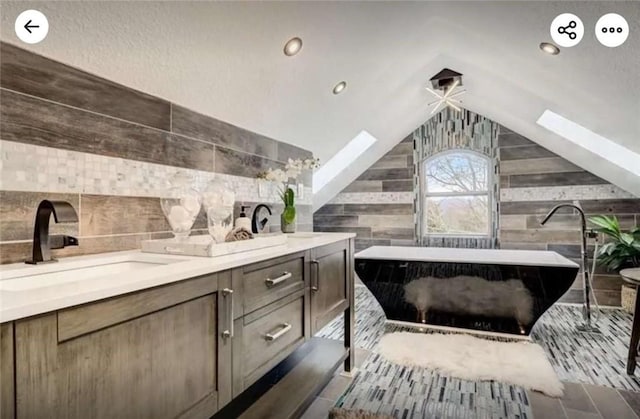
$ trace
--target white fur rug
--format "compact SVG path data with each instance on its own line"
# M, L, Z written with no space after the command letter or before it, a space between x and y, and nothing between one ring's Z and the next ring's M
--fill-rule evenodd
M563 385L558 378L543 349L537 344L526 342L503 342L484 339L462 334L419 333L397 332L384 335L378 345L378 352L391 362L402 365L422 367L434 370L449 376L472 381L484 381L491 380L515 385L540 392L553 397L563 397Z

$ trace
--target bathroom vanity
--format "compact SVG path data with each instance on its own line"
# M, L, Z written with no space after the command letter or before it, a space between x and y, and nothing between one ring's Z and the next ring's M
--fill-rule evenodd
M350 371L353 365L353 234L303 233L289 236L286 245L214 258L157 255L129 252L64 259L53 268L69 274L48 280L53 265L29 267L8 264L0 269L0 411L2 418L144 418L209 418L225 407L233 409L233 417L287 418L298 415L339 365ZM345 343L313 338L314 333L340 314L345 316ZM297 357L293 370L285 367L290 357ZM295 369L304 368L308 358L311 365L295 377ZM99 266L104 274L96 273Z

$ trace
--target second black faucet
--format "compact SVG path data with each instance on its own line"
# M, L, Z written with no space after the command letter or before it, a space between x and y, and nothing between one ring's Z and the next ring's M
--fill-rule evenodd
M262 233L266 232L267 228L267 224L269 220L269 217L265 217L259 221L257 220L260 216L260 211L263 207L268 211L269 215L272 215L272 211L269 205L264 204L260 204L255 207L253 212L252 219L252 232L255 234Z

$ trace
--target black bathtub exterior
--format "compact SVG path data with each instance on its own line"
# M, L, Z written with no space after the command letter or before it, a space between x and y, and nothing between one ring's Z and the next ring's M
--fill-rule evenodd
M534 266L515 264L494 264L422 261L408 261L360 258L356 254L355 267L356 273L382 306L388 319L416 323L521 335L529 335L535 323L545 311L563 295L572 285L578 272L578 266Z

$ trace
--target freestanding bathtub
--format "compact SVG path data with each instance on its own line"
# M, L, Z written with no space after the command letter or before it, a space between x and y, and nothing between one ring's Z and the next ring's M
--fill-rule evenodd
M579 270L578 264L554 252L540 251L382 246L374 246L355 254L355 269L358 276L373 294L382 307L389 320L521 335L529 335L533 326L543 313L571 287Z

